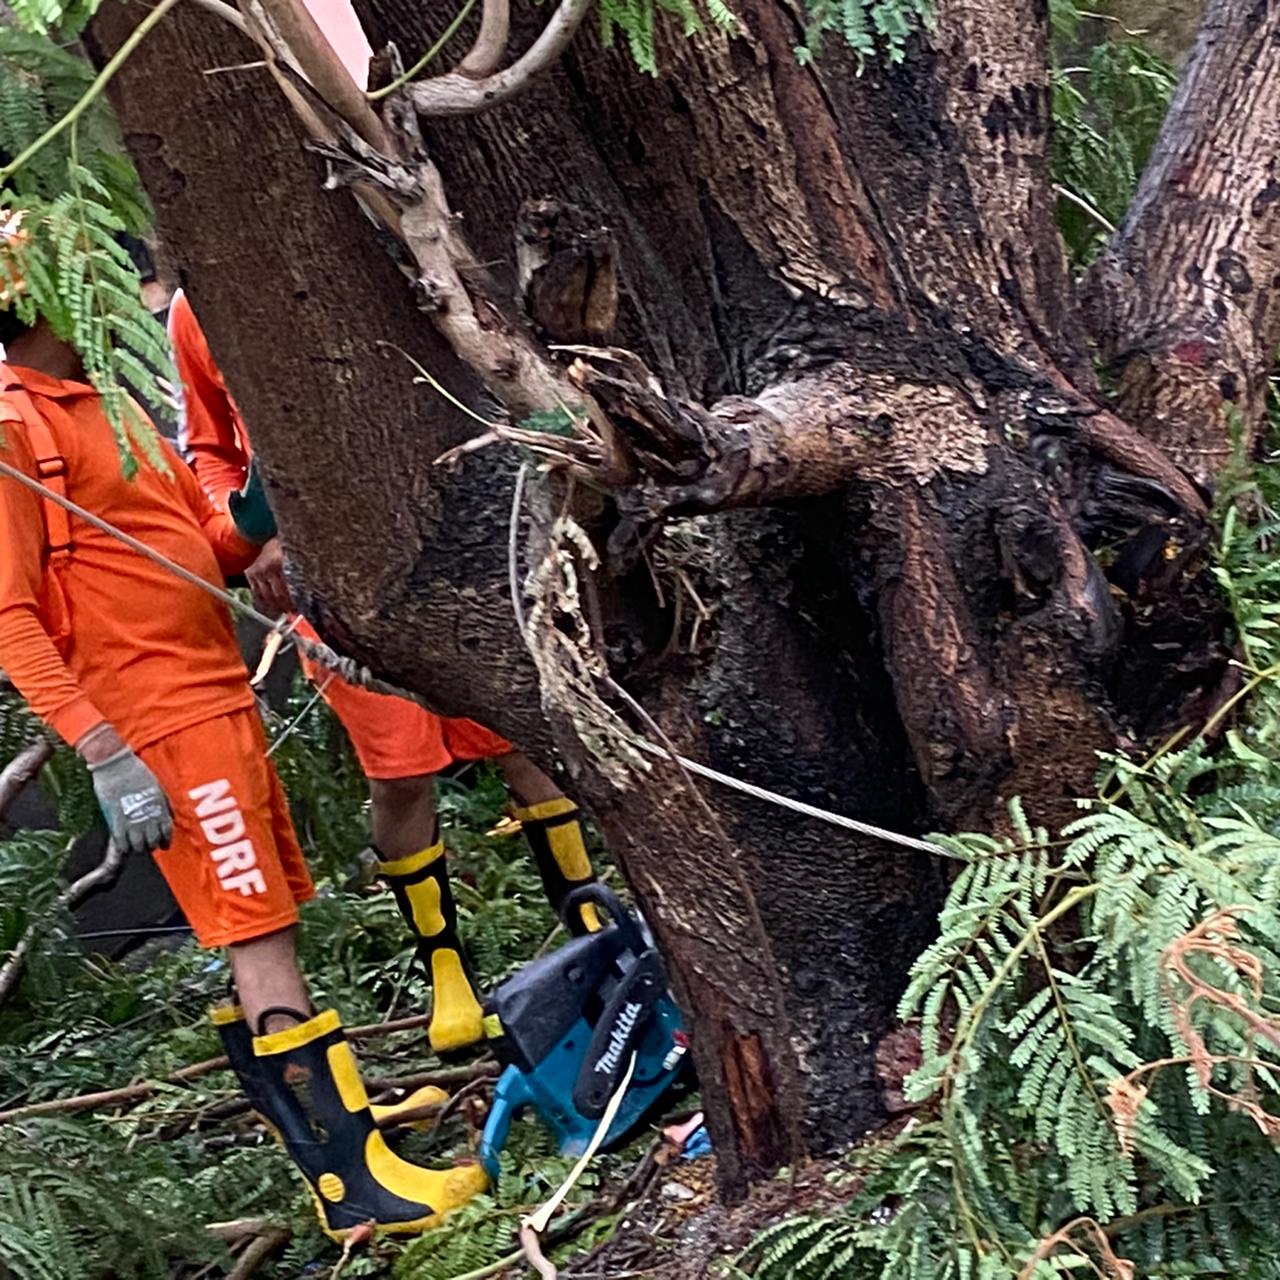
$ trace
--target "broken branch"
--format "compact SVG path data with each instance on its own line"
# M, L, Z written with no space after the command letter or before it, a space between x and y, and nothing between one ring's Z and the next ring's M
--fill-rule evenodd
M265 1219L241 1219L230 1222L207 1224L205 1229L219 1238L232 1248L247 1241L247 1245L226 1280L246 1280L253 1275L272 1253L288 1242L292 1236L291 1228Z
M184 1084L216 1071L228 1069L230 1064L227 1056L218 1056L182 1068L159 1080L146 1080L119 1088L45 1101L0 1111L0 1124L51 1114L72 1114L84 1111L132 1104L144 1100L167 1086ZM394 1089L410 1090L428 1085L446 1086L467 1082L479 1076L489 1076L497 1073L497 1066L489 1061L469 1066L443 1069L402 1077L368 1081L371 1096ZM385 1022L348 1028L348 1040L369 1039L429 1025L431 1014L423 1014Z
M10 806L34 779L53 754L54 746L49 740L40 740L25 748L0 771L0 818L4 815Z
M517 61L503 71L477 79L459 69L446 75L412 85L408 89L409 100L420 116L431 117L471 115L509 102L550 70L571 42L594 0L562 0L538 39ZM486 5L486 17L490 6Z
M309 10L300 0L262 0L262 6L285 45L316 92L367 144L387 155L393 154L391 140L383 123L338 57Z
M458 74L480 79L496 71L506 51L510 29L510 17L509 0L484 0L481 28L471 49L456 69Z
M113 841L108 843L103 859L97 866L69 885L57 899L56 906L58 910L69 910L99 889L114 881L123 863L123 853ZM4 1003L14 991L25 968L26 958L34 947L39 934L41 921L37 920L29 925L0 971L0 1004Z

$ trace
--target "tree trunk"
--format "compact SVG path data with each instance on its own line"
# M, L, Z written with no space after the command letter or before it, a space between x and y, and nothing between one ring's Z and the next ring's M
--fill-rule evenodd
M663 947L690 1024L725 1190L860 1133L880 1115L873 1056L910 962L933 928L941 870L922 856L719 789L705 795L674 767L633 750L633 697L683 754L810 802L909 833L929 822L998 829L1010 796L1054 824L1090 786L1098 750L1173 722L1217 684L1225 663L1211 601L1181 612L1204 527L1202 495L1151 440L1150 422L1121 418L1100 396L1052 215L1045 10L1033 0L941 0L936 31L896 67L857 68L835 40L812 68L796 62L797 25L781 0L742 0L739 31L663 41L661 79L645 79L585 28L555 71L512 104L464 121L433 122L426 143L460 221L408 248L434 254L460 233L497 285L465 265L459 294L441 295L435 271L395 246L439 332L458 348L502 324L485 295L516 288L512 235L528 199L569 201L615 239L621 306L611 341L639 355L582 352L570 373L603 426L593 488L533 479L524 512L512 516L512 456L497 448L467 454L453 474L432 465L468 428L377 343L398 343L462 398L482 404L473 376L412 307L410 290L346 194L320 194L322 171L261 70L205 71L252 60L250 47L203 9L177 10L112 84L115 107L213 347L250 421L307 610L328 638L452 713L474 714L565 769L567 787L589 803ZM476 362L488 388L522 413L565 373L513 329L514 372ZM391 39L411 61L448 19L399 0L361 0L374 47ZM513 518L525 587L527 650L508 601L507 542ZM94 22L98 54L117 48L138 14L112 4ZM528 44L544 14L523 10L514 43ZM1109 583L1091 548L1121 543ZM1194 171L1209 190L1232 160ZM1153 663L1179 671L1153 691Z
M1091 319L1104 357L1115 367L1118 408L1201 484L1209 488L1237 445L1249 457L1265 414L1269 375L1280 340L1280 21L1276 3L1211 0L1184 74L1123 227L1092 271Z

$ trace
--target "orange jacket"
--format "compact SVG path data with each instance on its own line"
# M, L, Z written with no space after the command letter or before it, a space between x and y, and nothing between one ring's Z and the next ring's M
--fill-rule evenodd
M44 500L14 480L0 475L0 666L35 711L70 743L105 719L137 750L182 729L254 704L228 610L205 592L75 517L71 517L72 552L50 560ZM229 516L216 510L177 455L164 444L172 474L167 477L144 459L134 480L125 479L113 433L95 390L82 383L55 379L30 369L0 364L0 458L34 477L39 473L24 417L34 411L46 423L66 467L66 496L213 584L222 584L224 573L242 572L259 550L239 535Z
M179 437L180 447L201 485L219 507L225 506L228 492L242 488L252 454L245 424L213 358L204 334L184 293L180 290L171 301L168 324L170 341L183 388L183 423Z

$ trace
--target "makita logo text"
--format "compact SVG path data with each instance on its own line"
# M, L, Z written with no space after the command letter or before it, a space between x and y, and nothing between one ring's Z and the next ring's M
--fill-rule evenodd
M196 803L196 812L223 888L246 896L265 893L268 887L258 866L253 842L246 837L246 825L237 801L232 795L229 780L223 779L191 789L188 797Z
M643 1007L639 1002L631 1002L624 1006L610 1035L608 1047L595 1064L593 1070L597 1073L611 1073L616 1070L627 1040L637 1021Z

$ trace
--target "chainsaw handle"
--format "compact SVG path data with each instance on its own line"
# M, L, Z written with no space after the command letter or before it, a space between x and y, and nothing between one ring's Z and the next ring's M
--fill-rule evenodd
M633 915L610 889L597 881L574 889L565 900L565 918L572 918L581 904L592 903L604 910L614 925L621 931L623 940L630 951L637 956L646 951L649 945L644 938Z
M499 1157L507 1142L512 1122L519 1109L536 1100L524 1076L515 1066L510 1066L503 1073L495 1087L493 1101L480 1144L480 1157L491 1179L497 1181L500 1169Z

